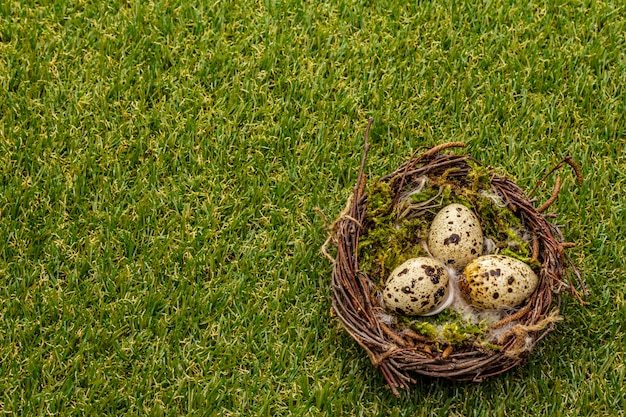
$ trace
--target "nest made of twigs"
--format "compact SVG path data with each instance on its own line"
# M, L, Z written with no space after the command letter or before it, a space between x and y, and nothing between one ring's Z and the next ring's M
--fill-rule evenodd
M495 173L490 174L490 188L497 193L530 233L533 260L540 266L538 287L524 306L490 325L493 329L501 328L495 348L486 348L472 344L457 346L433 339L397 323L381 319L384 307L376 293L380 289L377 283L359 269L359 238L369 231L366 219L368 199L364 169L369 148L368 137L370 122L366 135L364 152L357 183L344 211L333 225L333 232L329 241L335 244L337 252L332 273L333 312L347 331L366 352L374 365L379 368L395 395L399 395L398 388L408 389L416 374L462 381L469 380L478 381L507 371L521 363L535 345L549 333L560 318L558 311L561 290L566 289L582 302L573 282L573 276L578 278L577 286L587 293L578 271L564 251L573 244L565 241L561 231L542 214L556 199L560 185L558 177L553 195L546 203L536 209L531 200L513 181ZM425 178L438 178L445 176L447 180L463 186L469 183L470 163L479 164L469 155L454 155L444 150L466 146L458 141L434 147L412 157L393 172L378 180L387 184L395 195L394 204L402 193L414 187ZM582 179L580 171L571 158L567 157L553 171L566 163L572 166L580 183Z

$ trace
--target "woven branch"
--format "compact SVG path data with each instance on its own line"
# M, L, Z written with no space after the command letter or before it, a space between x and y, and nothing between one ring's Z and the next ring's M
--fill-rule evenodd
M579 272L564 254L565 243L561 231L536 209L521 189L509 179L495 174L491 175L491 186L500 193L507 205L520 219L522 223L532 234L533 258L541 264L538 287L526 306L509 320L505 318L495 325L500 326L514 321L518 324L502 335L499 350L478 349L472 346L457 347L447 346L407 329L391 327L381 322L376 313L384 309L374 295L375 285L366 275L359 272L358 244L361 235L366 232L365 219L367 208L364 167L369 145L367 141L358 179L348 205L334 225L335 243L337 247L332 276L333 310L343 326L365 351L374 365L380 370L394 394L399 396L399 389L408 389L416 374L458 380L478 381L508 371L522 362L535 344L549 333L558 319L552 304L555 295L558 309L561 289L567 288L572 294L581 299L573 284L562 281L566 269L571 268L586 294ZM470 155L451 155L440 151L463 144L454 142L435 147L411 158L394 171L379 180L388 183L396 194L395 203L401 191L416 185L423 176L438 178L444 176L461 184L468 183L469 160L476 162Z

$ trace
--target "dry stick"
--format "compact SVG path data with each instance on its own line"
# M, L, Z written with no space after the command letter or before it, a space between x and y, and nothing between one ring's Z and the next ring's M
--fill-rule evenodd
M455 364L434 365L430 365L426 368L428 369L443 371L446 371L446 377L450 377L461 376L468 373L475 374L475 370L484 366L489 365L493 361L494 357L499 355L490 355L486 357L479 360L474 360L465 365L470 365L464 368L459 369ZM439 374L431 373L430 376L441 376L440 372ZM457 370L453 370L456 368Z
M393 345L386 351L385 351L379 355L376 359L376 363L374 363L375 366L379 366L383 361L398 351L398 347L394 345Z
M456 147L464 147L468 146L465 143L461 142L448 142L450 143L445 143L434 147L432 148L421 156L420 159L425 159L429 158L445 149Z
M388 326L381 322L380 325L381 328L384 332L386 334L398 345L402 347L406 346L406 342L391 329Z
M355 202L359 202L364 194L366 184L365 167L367 156L370 148L369 137L370 130L374 119L370 118L367 125L364 144L364 151L361 162L357 183L354 189L354 198ZM395 387L398 386L398 382L391 376L394 374L387 372L383 372L385 378L392 389L394 395L399 396L399 393ZM354 248L358 247L358 243L359 233L363 226L359 223L359 227L354 236ZM358 204L353 204L352 209L351 217L355 219L359 217L358 212ZM368 348L367 350L374 364L377 357ZM359 254L357 252L354 257L354 261L358 266L358 261L355 257ZM356 276L352 275L355 279L355 281L360 281L360 279L356 279ZM403 383L400 385L404 388L407 384ZM370 311L365 311L366 315ZM369 306L371 311L371 305Z
M453 347L452 345L448 345L448 346L443 352L441 356L442 359L447 359L453 351Z
M360 301L355 292L355 289L350 286L346 279L343 279L342 282L333 282L334 286L333 293L337 299L345 300L349 302L339 304L346 317L351 316L358 317L363 308ZM336 313L341 316L340 311Z
M388 385L391 389L395 397L400 397L400 393L397 388L399 387L405 389L409 388L405 384L400 381L398 381L393 372L389 364L384 364L379 367Z
M532 256L530 261L531 265L534 262L538 262L539 251L540 249L539 244L539 240L536 233L532 233Z
M410 329L403 329L403 334L410 338L420 342L430 342L433 340L429 338L421 335L414 331Z
M493 329L504 326L505 325L521 318L527 314L530 310L531 308L530 304L528 304L525 306L517 312L506 317L498 321L490 326L491 329Z
M537 189L540 185L542 183L554 172L562 167L565 162L572 167L574 171L577 180L577 184L582 187L583 182L583 178L582 173L579 167L570 155L568 155L548 172L543 178L538 181L535 186L529 194L529 197L532 196Z
M468 156L460 156L458 157L454 157L454 159L446 159L441 162L433 163L427 167L423 167L415 170L407 172L407 176L417 175L415 174L423 175L428 173L435 174L439 168L445 168L443 167L453 166L468 159Z
M571 156L568 156L564 158L564 162L565 162L571 166L574 171L577 178L577 184L582 187L583 183L583 176L580 168L576 163Z
M422 176L426 174L436 175L438 173L438 169L441 168L442 172L449 167L458 164L464 164L468 157L467 155L463 156L441 155L441 156L428 164L428 166L423 166L417 169L414 164L404 164L401 168L390 174L388 174L380 179L380 182L389 182L393 188L400 188L397 184L397 179ZM469 168L469 167L462 169L466 172ZM407 168L413 170L407 171ZM405 185L402 181L402 187Z
M573 272L576 276L578 280L579 284L579 285L582 289L585 296L589 296L589 293L578 269L568 254L564 255L566 261L567 261ZM588 304L585 301L584 305Z
M388 360L389 365L390 363L390 368L397 376L399 378L403 388L408 388L407 382L410 382L415 383L416 381L412 378L405 372L402 372L400 369L399 364L390 357Z
M339 302L335 299L333 302L333 308L338 318L339 318L346 329L353 337L368 341L371 345L380 349L386 349L388 343L383 340L378 340L367 331L370 329L358 320L358 315L351 313L347 306ZM362 329L356 327L362 327L366 327Z
M372 305L372 301L369 295L373 289L368 281L366 276L359 272L358 271L356 277L359 281L363 290L364 294L368 294L364 298L366 306L367 318L371 326L377 326L378 329L378 334L381 334L380 328L378 326L380 324L376 319L374 315L370 314L374 310L374 306Z
M370 147L369 140L369 136L371 127L374 121L374 118L369 118L368 123L366 129L364 143L364 150L359 171L357 183L354 190L354 200L358 201L363 193L365 185L365 167L366 161ZM353 217L357 217L357 206L355 203L353 206Z
M561 181L560 176L557 176L555 186L552 194L550 198L543 204L538 208L537 207L537 212L542 213L556 201L558 197L561 185Z

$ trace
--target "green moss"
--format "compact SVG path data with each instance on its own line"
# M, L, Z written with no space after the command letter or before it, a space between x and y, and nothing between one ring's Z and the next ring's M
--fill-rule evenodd
M367 187L367 217L376 224L381 224L387 222L393 213L393 205L394 193L388 183L375 181Z
M425 317L425 319L429 320L433 323L437 325L441 325L446 323L455 322L462 320L461 315L456 311L448 308L444 310L438 314L431 316Z
M476 343L483 345L487 343L485 339L488 329L486 322L476 324L464 318L457 312L451 309L447 309L434 316L422 317L417 320L409 321L408 319L402 320L398 323L406 325L417 332L438 342L452 345L456 347L469 343L473 344Z
M521 253L518 251L514 251L508 248L502 249L499 253L502 255L508 256L519 260L529 265L533 270L537 270L541 268L541 264L537 261L531 259L528 248L528 244L526 242L526 250Z
M504 207L497 207L492 199L481 193L475 193L474 199L475 203L475 210L483 222L482 226L485 234L496 236L501 236L502 238L506 238L506 231L499 219L504 216L501 210L507 209Z
M528 263L531 259L527 256L522 255L508 248L504 248L498 252L502 255L508 256L519 260L523 262Z
M524 229L520 219L515 213L506 206L502 207L496 204L492 198L487 195L491 192L489 186L490 171L483 167L479 166L469 172L468 176L472 181L472 188L460 190L462 194L480 218L484 236L493 240L496 245L501 251L505 249L514 254L516 258L522 260L530 258L530 251L529 244L521 238L519 231Z
M369 274L371 278L382 282L390 271L408 259L427 255L419 243L426 236L424 231L428 226L420 219L405 221L396 227L392 222L382 223L372 229L361 240L359 244L360 264L361 269Z
M437 196L438 192L439 192L438 188L431 187L427 187L421 192L414 194L411 195L411 202L417 204L425 202Z
M417 322L411 322L409 327L414 330L418 333L433 340L437 340L439 333L438 329L433 324L422 321Z
M461 346L467 342L472 341L481 336L484 336L486 332L486 326L481 326L475 325L470 322L451 322L443 325L440 331L440 338L444 340L445 342L454 346Z
M426 201L438 195L439 195L432 204L437 204L442 207L452 203L459 202L460 194L455 190L456 186L455 184L442 178L432 179L430 185L424 190L421 193L413 195L414 201L419 202L419 200ZM432 214L432 218L434 218L434 214ZM425 197L419 197L423 195Z
M469 165L471 169L468 173L468 177L471 183L471 190L474 192L481 190L488 189L490 184L490 180L492 173L490 169L471 161L468 161L468 165Z
M419 218L410 220L398 219L393 209L393 202L394 194L387 183L374 183L368 190L368 209L366 221L370 226L366 234L362 236L359 243L360 269L369 274L370 278L382 284L391 270L408 259L427 255L420 245L420 241L425 239L429 225L429 220L425 218Z

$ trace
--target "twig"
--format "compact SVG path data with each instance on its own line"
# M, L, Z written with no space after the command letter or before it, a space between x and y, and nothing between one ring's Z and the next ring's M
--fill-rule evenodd
M565 162L572 167L574 171L577 180L577 184L582 187L583 182L583 178L582 173L579 167L575 162L572 157L568 155L556 165L536 183L534 187L529 194L529 197L531 197L542 183L554 172L562 167Z
M583 176L580 168L576 163L571 156L564 157L564 161L572 167L575 173L577 180L577 182L578 186L582 187L583 183Z
M561 185L561 180L559 176L557 176L554 189L552 194L550 198L543 204L538 208L537 207L537 212L541 213L543 212L548 208L557 200L559 193Z
M364 192L366 184L365 166L368 154L370 149L369 136L371 127L374 121L374 118L369 118L368 123L366 129L364 143L364 149L358 176L357 183L354 190L354 200L359 201ZM353 212L352 216L357 218L356 212ZM356 204L354 207L356 211Z
M439 145L438 145L432 148L428 151L423 154L422 153L421 159L425 159L430 158L434 155L442 151L443 150L455 147L464 147L468 146L465 143L461 142L448 142L450 143L446 143Z

